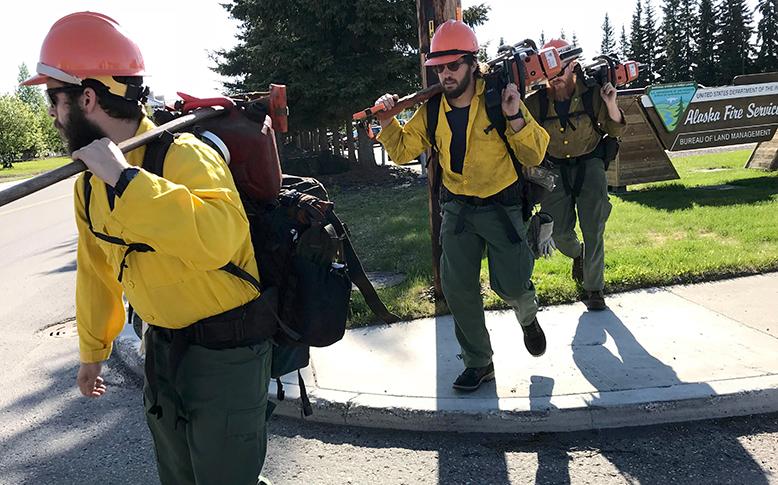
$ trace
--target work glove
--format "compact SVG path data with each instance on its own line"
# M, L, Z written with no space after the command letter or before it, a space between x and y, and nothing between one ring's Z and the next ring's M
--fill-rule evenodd
M541 257L550 258L556 248L555 244L552 237L553 229L553 219L548 213L542 212L538 212L531 217L529 222L528 237L529 246L536 260Z

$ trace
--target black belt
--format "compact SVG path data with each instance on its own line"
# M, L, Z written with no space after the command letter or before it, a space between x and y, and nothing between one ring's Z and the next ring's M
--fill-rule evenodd
M197 345L211 349L224 349L242 347L263 342L274 335L277 329L276 315L278 303L276 290L268 289L258 298L241 306L213 316L202 319L186 327L179 329L172 329L151 325L146 335L148 345L146 354L145 371L154 402L148 412L161 418L162 410L158 403L158 388L156 380L154 351L152 341L161 337L171 343L168 359L169 381L174 384L178 368L189 345Z
M457 221L454 233L456 235L461 234L464 230L466 216L474 211L477 207L493 206L498 212L510 241L515 244L522 240L511 220L506 208L506 206L512 206L521 205L520 190L518 181L496 194L487 198L481 198L474 196L468 196L451 193L444 185L441 186L440 197L441 204L447 202L455 200L463 203L464 205L459 212L457 217Z
M560 173L565 193L572 196L574 202L577 197L579 197L584 182L586 171L586 163L580 163L596 158L603 159L603 145L601 142L593 151L577 157L566 158L562 159L547 155L546 158L556 166L560 168ZM575 179L571 184L571 176L570 171L572 166L577 166L578 170Z

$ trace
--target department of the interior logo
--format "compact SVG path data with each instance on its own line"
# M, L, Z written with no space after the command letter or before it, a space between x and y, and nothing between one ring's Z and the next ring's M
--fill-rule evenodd
M672 132L676 130L697 90L697 84L693 82L689 82L647 87L647 94L651 100L665 128L668 132Z

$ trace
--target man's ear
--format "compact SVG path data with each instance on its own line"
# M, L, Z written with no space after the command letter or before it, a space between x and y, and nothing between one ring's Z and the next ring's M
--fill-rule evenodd
M81 108L85 114L89 114L93 112L99 106L98 101L97 95L94 89L90 87L86 87L79 101L81 105Z

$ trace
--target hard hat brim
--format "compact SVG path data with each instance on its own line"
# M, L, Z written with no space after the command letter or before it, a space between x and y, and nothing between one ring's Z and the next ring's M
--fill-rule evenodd
M448 62L453 62L463 57L468 54L452 54L431 58L426 60L424 65L429 67L430 66L440 65L450 63Z
M47 82L50 77L45 75L40 74L36 74L20 83L20 86L27 86L43 84Z

